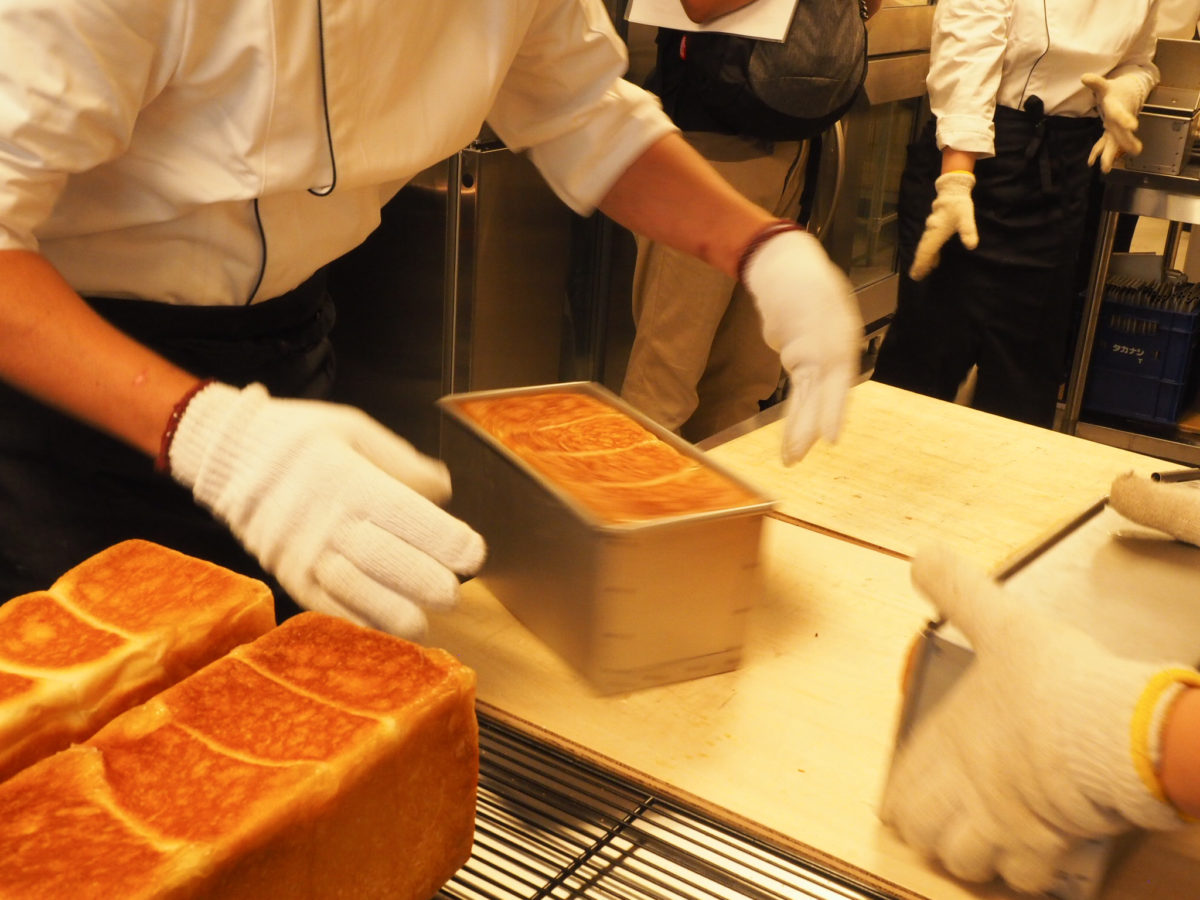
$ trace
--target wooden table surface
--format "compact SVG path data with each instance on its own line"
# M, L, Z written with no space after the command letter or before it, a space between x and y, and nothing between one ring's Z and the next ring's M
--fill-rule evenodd
M945 878L917 858L877 821L876 809L891 751L900 699L899 678L907 648L932 611L912 593L904 561L808 530L770 519L764 534L768 564L766 597L752 617L743 663L738 671L616 696L601 696L507 612L477 580L466 584L458 611L433 619L430 638L477 670L480 706L495 716L582 757L622 772L668 797L694 804L759 836L796 850L902 896L949 898L1009 897L1004 891L972 890Z
M910 585L906 556L925 539L944 539L994 570L1105 495L1112 477L1131 468L1148 473L1162 466L1147 458L866 382L853 390L844 436L834 447L819 446L799 465L786 469L778 462L778 426L767 426L710 452L714 459L781 500L764 531L765 598L752 615L742 666L733 672L616 696L600 696L503 607L478 579L464 585L462 604L452 613L432 617L430 643L445 647L478 672L480 707L507 722L580 756L621 772L668 797L695 804L774 843L794 849L898 897L943 900L1016 897L1003 886L962 884L919 857L879 823L876 812L892 750L901 698L899 679L906 651L933 611ZM1163 883L1184 885L1200 854L1187 834L1141 839L1114 872L1103 900L1147 900L1166 896Z
M836 444L818 443L798 465L784 468L779 457L781 422L771 424L708 451L713 460L748 480L779 501L778 515L908 558L922 542L934 539L943 541L993 571L1107 495L1113 477L1131 469L1145 473L1175 466L1129 451L1030 426L873 382L864 382L851 391L843 430Z

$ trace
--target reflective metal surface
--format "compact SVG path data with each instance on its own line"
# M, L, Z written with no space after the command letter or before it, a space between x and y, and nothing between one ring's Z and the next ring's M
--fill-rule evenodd
M438 402L446 415L441 448L455 488L447 509L477 530L488 543L488 561L477 577L512 614L586 678L600 693L611 694L728 671L739 665L748 615L764 589L760 566L762 520L774 504L755 489L594 382L580 382L448 395ZM598 399L646 429L679 455L742 489L729 506L628 521L598 515L555 480L513 452L462 409L464 400L569 391Z
M1200 177L1200 43L1192 40L1159 39L1154 60L1160 72L1159 84L1148 95L1139 116L1138 135L1144 146L1139 155L1122 158L1125 169L1167 175L1182 175L1193 178Z
M827 140L822 148L822 181L814 207L814 219L829 218L830 225L820 236L832 258L849 274L869 334L882 332L894 312L898 287L897 262L898 245L897 208L899 184L909 144L924 114L925 78L928 71L933 5L884 6L868 25L868 68L863 94L841 124L844 135L844 159L831 155L841 147ZM846 174L836 194L828 188L834 168Z
M543 383L572 377L578 364L590 371L589 355L599 336L589 293L594 269L581 249L581 233L590 226L560 202L525 156L513 153L485 134L454 156L418 174L384 209L380 226L365 243L335 264L330 286L339 310L334 339L339 362L337 399L361 407L432 456L439 452L437 398L451 391Z

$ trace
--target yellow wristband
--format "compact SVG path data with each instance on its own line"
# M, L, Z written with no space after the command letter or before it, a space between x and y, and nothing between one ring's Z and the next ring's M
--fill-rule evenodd
M1177 685L1200 687L1200 672L1182 667L1161 670L1153 676L1144 689L1135 708L1131 723L1131 748L1134 767L1140 779L1154 797L1165 803L1169 803L1156 770L1156 762L1151 751L1152 730L1163 694ZM1161 722L1157 725L1161 730Z

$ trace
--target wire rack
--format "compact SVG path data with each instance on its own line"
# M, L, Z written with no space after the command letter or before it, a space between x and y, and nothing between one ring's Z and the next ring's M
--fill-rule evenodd
M471 859L437 895L437 900L676 900L883 900L888 896L746 836L704 815L647 793L642 787L552 748L480 715L480 769L475 844Z

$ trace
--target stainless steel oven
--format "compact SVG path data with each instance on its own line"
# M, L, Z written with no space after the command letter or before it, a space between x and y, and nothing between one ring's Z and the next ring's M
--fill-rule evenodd
M898 281L897 197L908 144L928 113L925 89L934 6L929 2L884 0L884 5L868 24L868 72L862 96L842 122L822 140L820 182L809 225L818 233L832 258L848 272L858 298L869 336L881 337L895 310Z
M577 356L587 353L592 331L586 291L592 275L578 271L588 261L578 249L586 223L557 199L525 156L511 152L485 128L479 138L450 158L418 174L384 209L381 225L364 244L333 265L329 282L339 310L334 338L338 351L337 399L360 406L430 455L439 452L441 417L435 401L445 393L551 382L579 377Z

